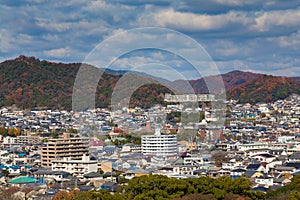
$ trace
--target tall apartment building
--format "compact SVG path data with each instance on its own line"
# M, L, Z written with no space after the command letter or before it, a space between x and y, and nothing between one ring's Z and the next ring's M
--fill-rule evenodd
M142 149L142 153L145 155L149 155L166 156L171 156L178 155L178 146L177 135L162 135L160 134L160 130L156 130L155 134L153 135L142 135L141 140Z
M70 138L69 134L64 134L64 138L50 139L48 141L46 147L42 147L41 159L41 163L42 167L51 167L52 163L51 162L52 160L56 160L66 158L76 159L81 160L84 154L88 154L89 150L88 151L89 138Z

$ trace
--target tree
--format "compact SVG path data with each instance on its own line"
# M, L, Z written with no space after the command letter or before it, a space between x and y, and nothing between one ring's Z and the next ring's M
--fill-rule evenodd
M63 190L64 191L60 191L55 194L52 198L52 200L69 200L68 192Z
M117 194L113 195L108 192L104 190L101 190L97 191L87 191L78 193L75 195L74 196L72 200L90 200L94 199L101 200L115 200L119 199L122 200L123 198L119 195Z
M300 192L298 191L294 191L292 192L288 195L288 198L291 200L299 200L300 198Z
M3 172L1 173L4 177L8 177L9 173L9 171L5 169L1 171Z
M53 132L55 133L52 133L52 138L56 139L57 137L58 139L59 135L57 132Z

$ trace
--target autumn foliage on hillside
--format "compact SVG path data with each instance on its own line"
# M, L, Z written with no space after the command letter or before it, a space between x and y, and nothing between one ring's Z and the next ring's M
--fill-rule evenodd
M179 91L189 91L191 86L192 87L196 94L209 93L214 93L214 92L218 93L222 92L222 88L218 87L213 91L209 91L207 85L208 84L220 86L224 85L224 88L227 90L234 88L250 80L257 79L260 75L260 74L249 72L245 72L237 70L236 70L217 76L218 75L213 76L209 76L204 78L203 77L199 79L195 80L190 80L187 82L191 85L189 85L183 80L177 80L169 84L171 87L176 89Z
M241 102L248 102L252 103L259 102L268 102L285 98L292 93L296 93L300 94L300 79L296 77L290 78L251 73L251 72L234 71L218 76L211 76L190 81L179 80L167 83L163 85L149 77L144 77L137 74L126 74L126 78L119 73L99 73L100 69L91 66L95 75L102 74L96 89L95 97L96 107L110 107L112 104L112 94L119 94L113 97L119 107L126 106L128 102L131 107L138 106L145 107L149 107L155 104L164 104L164 93L182 92L186 91L198 94L202 93L215 92L217 93L224 92L219 86L224 85L228 95L228 99L237 99ZM81 63L73 63L67 64L42 61L33 57L21 56L13 60L10 60L0 63L0 107L5 106L10 106L14 104L21 109L32 108L72 109L72 97L74 84L78 71L82 65ZM216 87L208 91L207 82L213 83ZM85 91L78 90L79 94L82 92L82 102L86 101ZM122 92L116 92L116 88Z
M72 105L72 96L75 79L81 63L75 63L67 64L42 61L33 57L21 56L13 60L10 60L0 63L0 107L5 106L10 106L14 104L18 107L23 109L39 107L46 108L71 109ZM153 104L163 102L163 93L170 92L167 88L157 84L152 83L141 86L133 95L130 101L131 106L137 106L148 107ZM121 75L112 75L104 72L99 81L96 93L96 107L108 107L111 102L111 95ZM96 68L95 68L95 70L101 70Z
M300 94L300 84L292 79L285 77L279 77L268 75L260 75L258 78L248 81L236 87L229 90L228 93L229 98L236 99L243 103L247 102L251 103L260 102L272 102L279 99L283 99L289 96L290 94L295 93Z

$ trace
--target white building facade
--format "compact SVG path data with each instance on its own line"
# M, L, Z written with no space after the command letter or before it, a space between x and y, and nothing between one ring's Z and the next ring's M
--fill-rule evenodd
M97 172L98 166L98 162L95 160L90 160L89 156L83 155L82 160L71 160L71 158L68 158L66 157L61 160L52 160L52 171L62 171L70 173L78 177L83 177L83 175L92 172Z
M142 135L141 139L142 139L141 143L142 147L142 153L145 155L168 156L174 156L178 155L178 146L177 135L169 134L171 135L161 135L160 132L156 131L157 132L153 135Z

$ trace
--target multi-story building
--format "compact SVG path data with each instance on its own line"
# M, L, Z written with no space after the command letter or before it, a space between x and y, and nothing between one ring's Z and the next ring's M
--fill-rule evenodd
M52 160L52 171L63 171L72 174L77 177L83 177L83 175L92 172L97 172L98 168L98 164L97 160L90 160L89 156L87 156L84 154L81 160L75 160L70 158L70 157L58 160Z
M17 138L16 136L15 143L22 144L40 144L41 142L41 138L37 136L18 136Z
M156 131L154 135L144 135L141 137L142 141L141 140L142 148L142 152L144 155L148 155L167 156L171 156L178 155L178 146L177 135L169 134L171 135L163 135L159 132L161 131Z
M268 144L266 143L251 143L249 144L239 144L238 147L237 147L239 151L244 151L256 149L264 149L268 148Z
M89 138L70 138L69 134L64 134L64 137L62 138L53 139L49 139L46 146L42 148L41 159L41 163L42 167L51 167L52 163L51 161L66 158L64 157L75 159L82 159L83 154L88 154L89 150L88 151Z
M4 137L3 140L3 144L16 144L16 137L12 137L8 136L6 137Z

